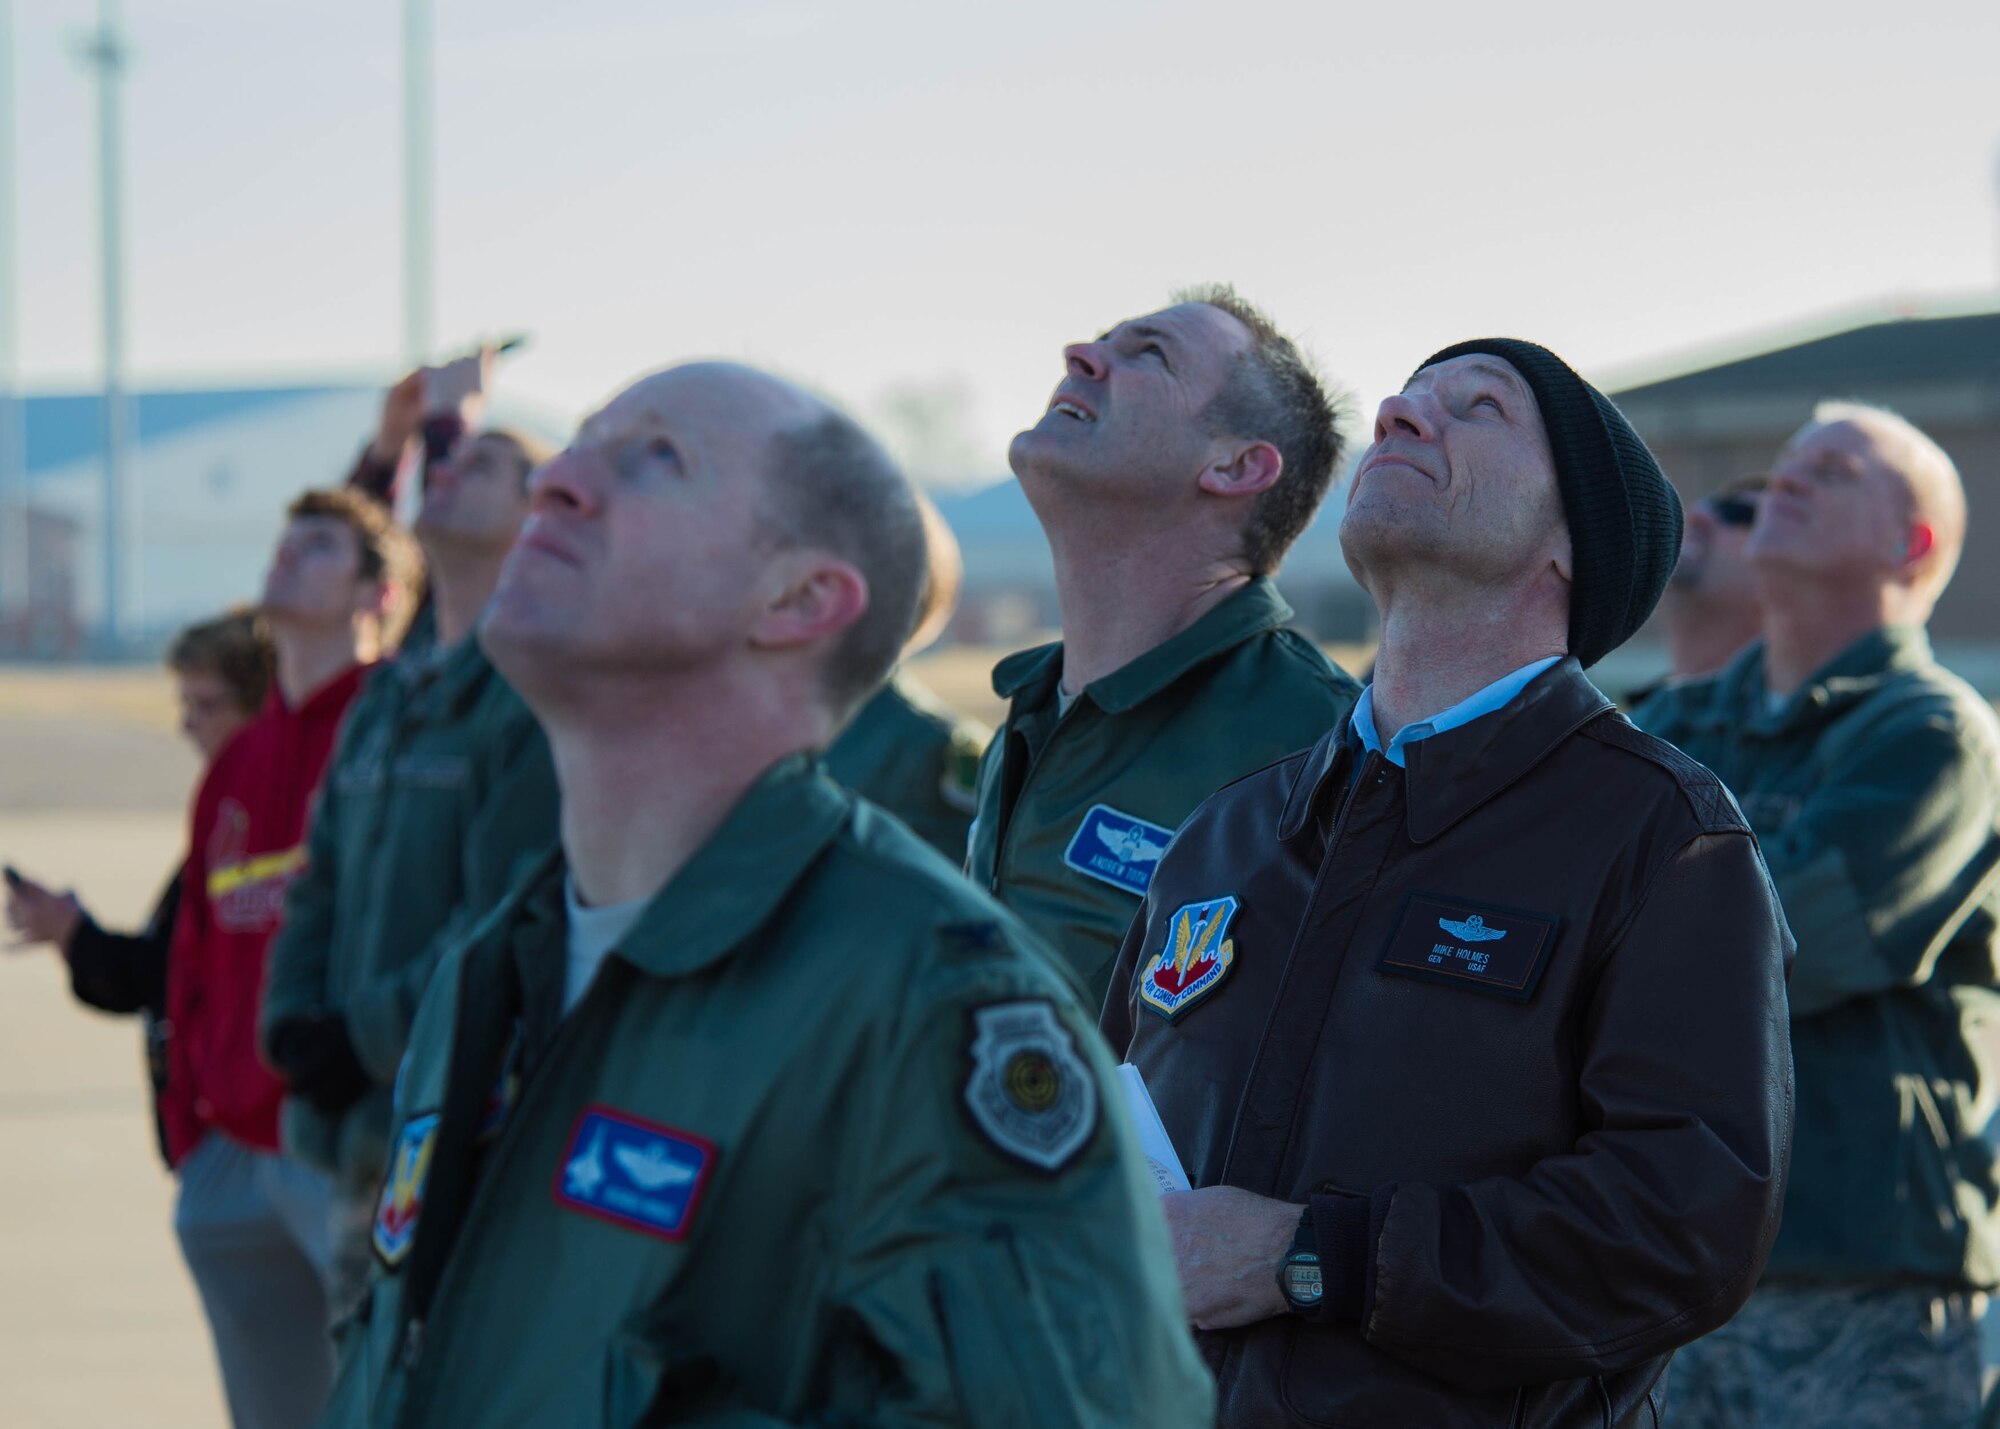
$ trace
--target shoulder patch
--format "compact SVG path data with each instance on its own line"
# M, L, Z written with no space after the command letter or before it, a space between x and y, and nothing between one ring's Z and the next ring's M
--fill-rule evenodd
M1750 832L1750 827L1730 791L1713 772L1665 740L1640 730L1614 710L1585 724L1580 732L1607 745L1625 750L1662 768L1675 779L1703 832Z
M408 1119L400 1128L390 1154L388 1169L378 1204L372 1236L373 1249L385 1267L393 1270L403 1261L413 1243L440 1117L435 1111Z
M1170 1021L1214 990L1234 965L1236 952L1233 940L1227 937L1228 928L1240 905L1236 896L1227 895L1182 906L1169 917L1161 949L1145 964L1138 985L1140 1000Z
M1064 865L1079 873L1143 898L1156 867L1175 831L1102 804L1094 804L1078 826L1063 854Z
M1050 1001L1040 997L985 1004L969 1013L968 1067L961 1093L961 1106L980 1136L1005 1156L1044 1174L1055 1175L1071 1165L1092 1140L1099 1120L1097 1087L1087 1062Z

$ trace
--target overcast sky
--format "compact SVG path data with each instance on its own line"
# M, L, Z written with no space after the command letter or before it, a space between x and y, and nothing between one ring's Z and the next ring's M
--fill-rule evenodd
M1371 404L1435 347L1490 331L1535 338L1597 376L1880 299L1992 292L2000 282L2000 4L1321 4L1015 0L986 5L864 0L436 0L438 340L527 330L534 344L505 374L510 391L577 413L641 371L696 354L747 357L815 384L877 419L915 406L959 421L926 458L941 476L1002 472L1006 436L1038 415L1060 373L1060 345L1161 303L1177 284L1226 278L1307 339L1326 371ZM126 0L130 363L151 384L388 373L399 356L399 5L390 0ZM98 348L92 89L72 53L96 14L91 0L15 0L22 364L34 387L94 383Z

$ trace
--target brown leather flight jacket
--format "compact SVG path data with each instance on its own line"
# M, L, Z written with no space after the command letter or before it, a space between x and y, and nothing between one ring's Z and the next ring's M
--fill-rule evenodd
M1708 770L1630 725L1567 658L1500 710L1406 747L1407 771L1362 748L1346 724L1303 752L1227 786L1191 815L1160 864L1116 965L1102 1030L1141 1070L1195 1187L1225 1184L1312 1207L1327 1293L1319 1311L1201 1335L1224 1426L1649 1426L1662 1416L1670 1352L1727 1321L1752 1290L1776 1232L1791 1133L1791 1062L1784 982L1793 946L1754 840L1732 798Z

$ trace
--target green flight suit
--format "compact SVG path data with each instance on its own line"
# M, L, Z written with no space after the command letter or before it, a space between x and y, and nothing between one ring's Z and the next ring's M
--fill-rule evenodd
M1768 706L1760 642L1715 677L1665 687L1639 709L1638 722L1714 770L1736 796L1756 834L1799 951L1788 983L1798 1106L1783 1220L1765 1276L1823 1283L1921 1281L1984 1288L2000 1283L2000 1189L1986 1135L2000 1063L1990 1030L2000 1023L2000 947L2000 720L1971 688L1936 664L1921 628L1895 627L1872 632L1835 658L1773 710Z
M963 862L974 807L978 764L992 733L981 724L957 714L901 669L858 712L825 752L826 769L834 779L902 820L953 863Z
M1360 686L1302 635L1284 628L1293 613L1269 580L1256 578L1183 631L1084 689L1065 712L1059 711L1060 642L1019 652L995 666L993 689L1013 703L983 761L966 873L1057 948L1071 964L1093 1005L1101 1005L1120 944L1167 840L1193 810L1221 786L1311 744L1352 711Z
M280 1115L286 1153L336 1175L343 1186L371 1189L385 1168L390 1127L390 1091L420 998L444 948L508 892L523 862L541 857L556 842L558 795L546 742L534 717L470 637L446 653L402 657L371 680L347 715L309 827L308 867L288 891L284 924L271 949L261 1032L290 1016L324 1011L343 1014L355 1052L376 1087L341 1115L329 1116L301 1097L287 1097Z
M1213 1390L1187 1331L1162 1215L1103 1050L1044 947L909 832L796 756L772 766L609 954L576 1007L562 1015L567 939L562 856L555 855L444 961L421 1009L398 1092L398 1142L374 1232L382 1269L342 1337L342 1373L324 1424L331 1429L402 1426L859 1425L1208 1426Z

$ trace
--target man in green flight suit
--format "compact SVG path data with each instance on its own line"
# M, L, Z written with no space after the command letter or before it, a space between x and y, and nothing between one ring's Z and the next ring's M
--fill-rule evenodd
M896 816L954 863L963 862L974 805L978 764L992 732L951 709L907 671L907 662L933 644L948 626L957 604L963 571L959 546L948 524L929 499L917 492L927 542L927 573L915 631L902 652L903 663L857 712L826 752L827 771L834 779Z
M1360 687L1286 623L1293 614L1270 579L1326 494L1343 446L1332 401L1292 341L1227 286L1182 293L1175 305L1064 349L1067 373L1038 424L1014 437L1009 460L1050 541L1063 641L1011 655L994 669L993 688L1012 705L983 762L966 872L1063 953L1092 1001L1102 1003L1120 943L1168 840L1194 807L1224 784L1310 744L1349 715Z
M527 513L526 477L551 451L530 435L497 429L474 433L480 396L476 385L451 404L469 432L427 472L415 528L429 571L433 638L404 653L372 681L347 714L310 826L307 869L288 891L285 922L274 943L260 1023L264 1053L290 1086L280 1119L286 1154L332 1176L335 1199L331 1300L335 1320L359 1298L370 1270L373 1210L387 1162L391 1089L419 1000L445 946L507 893L519 861L545 852L555 843L556 789L546 743L532 715L492 666L471 631ZM388 411L408 383L392 390Z
M1788 987L1798 1107L1782 1224L1762 1281L1737 1318L1677 1356L1670 1401L1676 1417L1720 1429L1777 1422L1857 1429L1971 1424L1981 1402L1980 1314L2000 1278L2000 1186L1988 1137L2000 1060L1990 1032L2000 1015L2000 723L1985 700L1933 660L1924 628L1960 557L1967 525L1964 492L1950 457L1906 420L1876 407L1825 402L1779 455L1744 551L1755 573L1765 635L1710 679L1667 687L1638 711L1639 721L1715 771L1733 791L1756 833L1798 948Z
M1188 1336L1157 1200L1103 1050L1047 949L906 829L826 778L813 754L894 663L914 621L925 548L907 485L869 436L816 399L752 369L705 363L644 378L583 423L571 447L533 477L533 509L481 624L481 640L546 729L561 788L561 848L445 958L420 1010L397 1097L398 1133L373 1237L382 1268L346 1334L329 1426L865 1425L1207 1426L1213 1393Z

